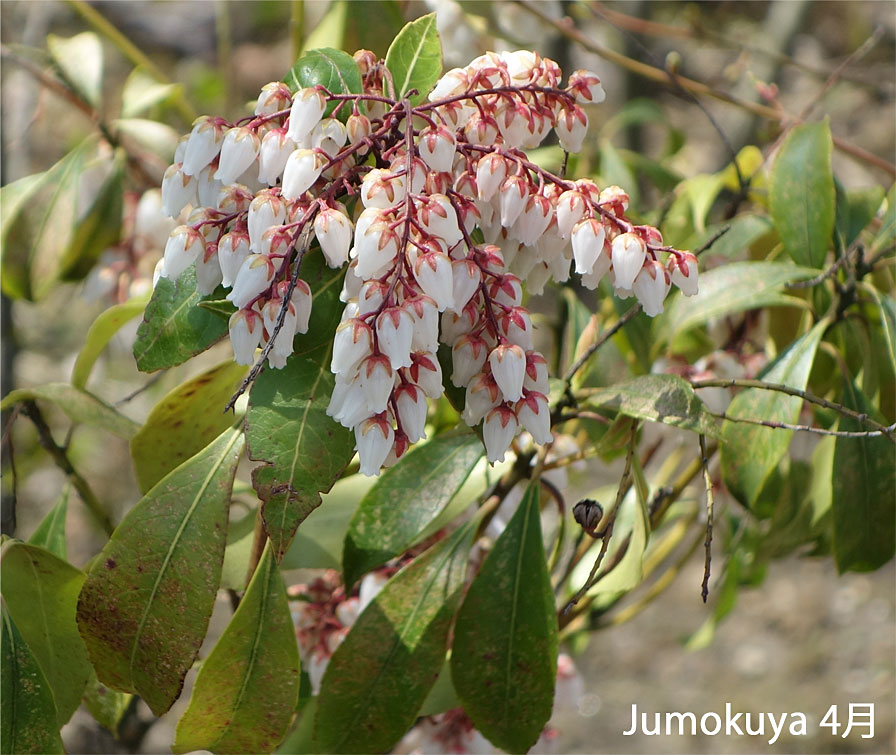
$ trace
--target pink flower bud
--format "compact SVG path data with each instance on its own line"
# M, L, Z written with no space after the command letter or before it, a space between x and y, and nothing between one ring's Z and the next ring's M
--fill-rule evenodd
M252 310L239 309L231 315L229 322L229 334L234 354L235 363L246 365L250 365L254 362L255 350L260 343L263 327L261 315Z
M502 345L496 347L489 355L489 363L494 379L501 391L505 400L513 402L518 401L522 395L526 361L524 350L518 345Z
M487 458L490 463L502 462L509 447L519 428L518 422L513 411L505 406L500 406L491 410L486 417L483 427L483 438L486 449Z

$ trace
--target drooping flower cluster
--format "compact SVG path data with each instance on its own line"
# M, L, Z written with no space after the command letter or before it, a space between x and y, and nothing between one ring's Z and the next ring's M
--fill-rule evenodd
M328 266L347 266L342 294L345 310L335 336L331 367L337 379L327 413L355 433L363 474L375 475L425 434L427 401L443 394L443 377L437 354L440 342L451 350L451 382L466 393L463 419L472 427L481 423L489 461L500 461L521 428L540 444L551 440L546 361L533 347L532 319L523 304L523 287L538 294L548 280L567 281L573 263L585 286L593 289L607 275L619 297L636 296L649 315L659 314L672 282L688 295L696 293L696 260L692 254L664 247L658 229L633 224L625 216L629 197L617 186L600 189L590 180L567 181L534 165L523 151L538 145L553 131L564 150L580 150L589 123L583 107L605 98L597 75L580 70L562 87L559 66L534 52L488 53L442 76L423 105L390 97L383 64L366 50L354 55L364 81L364 94L333 94L318 86L293 93L281 82L264 86L252 117L233 125L219 118L200 118L183 141L163 181L163 206L171 216L190 212L169 240L159 275L174 278L195 264L198 292L208 294L222 283L237 310L230 319L230 335L237 362L251 364L260 345L271 367L283 367L293 350L294 335L307 331L313 296L300 268L312 231Z

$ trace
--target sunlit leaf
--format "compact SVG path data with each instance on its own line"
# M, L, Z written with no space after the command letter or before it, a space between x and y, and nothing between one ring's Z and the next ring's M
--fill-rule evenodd
M102 45L99 37L95 32L87 31L68 38L62 38L52 34L48 35L46 40L47 48L53 61L58 67L69 84L94 108L99 108L102 90L103 56Z
M483 454L482 443L476 435L468 432L438 436L431 441L413 449L395 466L385 471L361 501L346 534L343 561L346 585L353 585L362 575L404 552L451 501Z
M86 652L75 622L75 615L78 595L85 578L85 574L43 548L11 540L4 546L0 568L0 590L17 628L40 665L53 693L59 726L65 725L78 707L91 672Z
M133 350L138 369L149 372L177 365L205 350L229 332L227 323L213 313L196 305L203 299L196 290L196 276L194 267L189 267L176 282L160 277L145 311L143 323L139 326ZM212 293L207 299L216 298Z
M135 118L114 119L111 125L124 137L133 141L166 163L172 159L181 134L169 125L154 120Z
M325 752L386 752L395 744L413 723L444 662L448 633L462 588L476 521L464 526L420 556L391 579L355 622L350 632L331 658L322 682L318 703L314 742Z
M309 50L295 63L284 80L293 92L303 88L321 86L333 94L362 93L362 83L360 70L352 56L341 50L330 47ZM345 119L352 110L348 107L340 107L339 116ZM338 107L338 103L329 103L325 114L330 114Z
M834 557L839 571L871 571L880 567L893 557L896 544L896 483L895 444L883 437L852 438L836 438L833 466L832 529ZM852 381L844 383L842 401L844 406L873 417L878 416L874 407ZM839 430L860 431L868 429L866 425L849 417L840 417Z
M812 267L821 267L831 244L835 215L835 194L831 165L832 143L828 120L820 122L795 125L785 139L775 159L770 178L769 211L786 251L797 264Z
M128 322L144 311L147 303L147 299L140 297L112 306L100 314L93 322L87 332L84 345L76 360L72 373L71 383L78 388L84 388L90 375L92 369L98 357L114 335Z
M386 66L391 75L396 97L400 98L415 89L418 93L410 97L411 103L416 105L424 100L442 73L442 48L436 25L436 13L429 13L407 24L394 38L386 54L385 61Z
M130 510L92 565L78 603L78 625L99 680L110 687L139 694L158 716L167 710L180 694L184 677L195 659L206 632L220 581L233 479L244 438L238 430L231 430L166 476Z
M722 467L723 479L730 492L747 507L756 503L764 484L787 450L794 431L733 422L724 422L722 433ZM799 390L805 389L819 342L829 323L823 319L810 331L796 341L759 376L767 382L784 384ZM784 393L756 388L743 390L734 398L726 412L727 416L734 418L743 417L775 422L795 423L799 416L802 399Z
M330 5L325 14L310 32L304 42L304 48L310 51L324 48L337 49L357 49L355 48L347 48L344 43L347 19L349 12L349 3L345 0L334 0Z
M451 664L454 687L474 725L495 745L509 752L525 752L536 742L551 714L557 666L557 623L553 593L546 563L540 523L538 484L533 484L527 490L516 512L494 545L466 594L456 620Z
M30 400L45 400L53 403L75 422L94 426L126 439L133 437L139 429L139 425L89 393L66 383L50 383L30 388L17 389L6 395L0 404L0 409L6 409L20 402Z
M136 67L130 74L124 84L121 96L121 114L123 118L132 118L140 115L155 106L170 100L181 88L180 84L161 83L142 68Z
M207 446L234 422L233 414L224 410L248 369L229 360L209 369L174 388L155 405L138 433L131 439L130 450L140 490L146 492L169 472Z
M677 375L655 374L638 377L624 383L588 392L586 404L601 409L610 409L635 418L668 424L715 437L718 433L715 423L690 385Z
M275 558L281 561L298 526L320 503L320 494L329 490L353 456L354 440L352 433L325 415L335 380L330 368L332 342L342 309L338 296L342 280L341 272L326 268L321 254L306 255L302 275L312 288L313 306L308 334L297 337L294 352L283 370L266 370L257 379L251 390L246 421L249 458L265 463L253 470L253 483L263 503L264 525L273 545Z
M270 752L284 736L294 713L298 696L299 678L298 648L284 584L268 544L244 596L224 633L200 668L188 709L179 722L172 751L176 753L205 749L218 753L241 753Z
M2 606L2 651L0 655L3 671L0 675L0 739L4 753L16 755L30 753L37 755L64 752L59 730L52 691L36 659L18 631L3 601Z
M44 518L28 540L29 544L41 547L47 550L63 560L67 560L67 546L65 529L68 500L71 488L70 484L66 484L58 500Z

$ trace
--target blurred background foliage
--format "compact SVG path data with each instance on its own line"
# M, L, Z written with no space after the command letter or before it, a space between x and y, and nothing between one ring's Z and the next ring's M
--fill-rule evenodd
M325 46L382 53L405 21L435 9L447 67L464 64L485 49L531 47L558 61L565 72L584 66L600 73L609 101L589 113L592 128L582 154L570 157L569 173L628 188L633 217L661 228L667 244L698 250L727 229L701 257L701 273L717 270L718 308L677 299L654 321L635 316L578 377L578 386L598 389L653 370L693 379L753 378L798 338L812 339L810 310L835 322L812 347L802 384L889 425L896 413L894 384L893 219L896 23L891 2L489 2L481 0L228 2L6 2L0 5L2 51L3 393L56 382L85 386L130 417L143 418L168 391L230 355L220 343L194 361L148 378L135 368L130 347L167 229L140 224L140 202L160 181L178 138L200 112L238 118L263 84L282 77L303 50ZM669 551L648 550L639 592L602 594L565 634L585 678L586 693L559 730L561 751L693 751L690 741L621 738L631 701L648 710L715 710L722 699L742 708L807 711L819 719L830 703L863 700L878 704L876 740L850 742L855 751L876 752L894 741L894 568L884 542L881 557L863 565L853 552L839 561L841 569L870 569L873 573L838 577L830 558L794 558L831 554L831 469L846 473L867 458L883 459L882 474L892 474L893 452L883 439L842 441L758 428L754 436L729 423L733 452L710 465L716 486L717 551L708 611L700 601L703 559L689 558L701 543L669 539ZM29 538L71 483L88 480L96 502L68 500L68 560L81 568L105 542L104 524L118 521L140 496L127 445L88 421L73 429L61 402L39 402L56 446L48 455L35 423L4 417L3 533ZM612 297L552 288L534 308L542 333L557 335L553 358L560 370L594 339L592 311L605 326L628 308ZM784 229L794 206L771 167L783 152L796 169L831 170L836 195L821 211L829 230L819 242L788 242ZM345 526L364 485L343 484L299 533L307 558L284 566L338 566ZM616 489L628 426L582 421L568 432L598 445L602 459L571 471L568 499ZM649 426L640 445L656 508L662 510L662 489L693 454L693 435ZM727 388L712 387L700 392L709 409L849 431L867 429L818 407L785 420L747 391L730 406ZM144 709L131 713L119 741L146 753L168 747L180 707L156 724ZM70 751L116 751L108 735L77 715L64 734ZM762 479L747 481L738 471L739 454L784 441ZM811 739L786 741L787 751L840 751L840 742L817 730ZM753 267L755 261L784 262L788 257L815 272L803 274ZM664 535L697 512L686 498L666 518ZM560 170L563 152L547 145L535 157L545 167ZM248 548L252 516L233 526L232 541ZM716 738L712 750L750 751L751 742ZM798 287L841 256L845 262L812 287ZM784 364L777 377L786 383L800 366ZM255 501L251 489L238 485L236 500ZM886 478L877 490L893 499Z

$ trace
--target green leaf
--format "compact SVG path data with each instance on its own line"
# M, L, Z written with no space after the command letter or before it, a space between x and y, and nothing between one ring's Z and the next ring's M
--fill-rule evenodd
M85 388L92 369L97 359L110 340L125 324L144 311L147 303L145 298L139 297L113 306L101 313L94 321L88 330L83 347L77 358L73 369L71 382L77 388Z
M0 741L4 755L64 753L63 745L61 741L52 691L36 659L18 631L4 602L2 608L2 635L0 657L3 670L0 680Z
M114 690L100 683L91 667L91 676L82 699L85 707L98 723L117 736L120 722L132 701L133 695Z
M79 599L77 621L99 680L111 687L141 695L156 715L164 713L180 694L184 677L195 659L205 635L220 581L232 484L244 441L241 432L230 429L205 449L170 473L133 507L115 531L90 570Z
M405 22L402 7L397 0L381 0L377 3L361 2L348 2L348 0L338 0L350 8L344 33L344 41L341 47L348 50L370 49L381 59L386 53L389 42L399 33Z
M360 70L355 60L347 52L329 47L310 50L295 63L284 80L293 93L300 89L321 86L333 94L361 93L363 88ZM340 103L334 102L327 106L326 115L330 115ZM339 112L343 119L352 111L350 107L342 107Z
M59 279L66 281L77 281L83 279L92 270L103 251L119 242L121 234L124 187L124 173L125 155L122 150L116 150L110 165L98 165L92 169L104 176L94 196L90 209L79 217L64 253L59 260ZM85 170L88 188L94 178ZM79 188L79 201L83 192L88 196L83 186Z
M46 41L48 51L53 61L59 69L67 82L95 109L99 108L102 92L103 54L101 41L96 33L88 31L69 38L62 38L52 34L48 35Z
M78 707L91 672L86 652L74 621L78 595L85 578L84 573L42 548L11 540L3 550L0 588L13 621L39 663L52 691L56 709L58 726L65 725Z
M331 658L322 682L315 727L315 743L324 752L386 752L395 744L415 721L417 714L444 663L448 634L464 581L468 556L477 522L473 520L434 546L395 575L363 612Z
M112 127L122 135L127 137L163 161L168 162L172 160L180 135L177 131L170 126L153 120L134 118L125 118L112 120Z
M722 477L730 492L746 506L751 507L756 503L763 486L788 449L793 431L725 421L722 431ZM784 384L799 390L805 389L819 343L829 323L823 319L810 331L795 342L759 376L767 382ZM742 391L732 401L726 413L731 418L742 417L787 423L797 422L803 399L776 391L754 388Z
M172 751L176 753L205 749L220 753L271 752L286 733L297 704L299 684L299 663L298 648L284 584L268 543L247 590L227 628L200 668L189 707L179 722Z
M338 297L342 278L341 271L333 271L326 267L321 254L306 255L303 265L303 278L312 287L313 307L308 333L297 338L294 352L283 370L265 370L251 388L246 422L249 458L265 463L253 470L253 484L263 503L263 519L278 564L288 548L297 527L321 502L320 494L329 490L353 457L354 435L325 414L335 381L330 369L332 342L342 307Z
M189 267L175 283L167 278L160 278L145 311L143 323L139 326L133 350L138 369L145 373L178 365L208 348L228 333L228 325L215 314L196 305L204 299L196 291L195 268ZM216 298L213 294L206 299Z
M699 236L689 248L699 249L703 247L705 243L723 228L728 228L727 232L715 241L707 251L707 255L729 258L749 256L750 247L759 240L774 231L770 218L764 215L750 214L742 214L726 222L708 227L704 233Z
M621 384L593 391L587 396L586 403L596 408L613 410L632 417L672 425L714 437L719 436L715 423L690 385L679 376L664 374L643 375Z
M70 484L66 484L60 497L38 526L29 539L29 544L44 548L63 560L67 560L67 547L65 529L68 499L71 488Z
M132 118L140 115L155 106L170 100L181 90L180 84L161 83L142 68L137 67L130 74L124 84L121 96L121 114L123 118Z
M113 157L96 158L97 138L91 135L47 171L35 179L13 184L9 192L4 190L3 201L7 200L7 192L13 195L14 209L5 213L4 225L0 239L2 243L2 270L4 291L12 297L39 300L48 294L59 279L61 266L82 222L104 209L97 202L103 186L102 180L113 167ZM99 194L89 188L100 177Z
M343 561L346 586L352 585L364 574L404 552L451 501L483 454L482 443L476 435L466 432L455 434L445 434L411 450L399 463L384 472L361 501L346 534Z
M875 255L883 248L893 244L896 239L896 184L893 184L890 188L886 195L887 209L881 222L881 226L877 233L869 250L869 256Z
M871 287L870 292L874 299L878 307L880 315L880 326L890 357L891 363L896 363L896 299Z
M832 142L828 120L821 122L796 125L785 139L778 153L771 171L769 191L769 208L772 219L787 252L797 264L812 267L822 266L831 243L835 214L835 194L831 164Z
M357 49L347 47L344 43L347 19L349 12L349 3L345 0L335 0L330 5L323 17L314 27L308 35L304 42L304 49L311 50L323 48L336 49Z
M386 54L385 63L394 84L396 98L403 98L410 90L416 90L417 94L410 97L411 104L417 105L425 99L442 73L442 48L436 25L436 13L429 13L405 25L392 41Z
M317 707L317 697L310 697L301 701L291 730L275 752L285 755L320 755L313 740L313 728Z
M832 508L833 512L833 549L838 571L873 571L893 558L896 541L896 485L893 480L896 473L893 443L884 437L852 438L837 437L836 441L832 474L833 488ZM845 406L872 417L877 414L873 405L851 380L844 383L842 401ZM847 431L868 430L867 426L849 417L840 417L839 429Z
M233 313L237 311L235 306L228 299L221 299L219 300L203 300L198 303L199 307L215 314L219 317L228 322Z
M840 248L846 250L875 216L880 208L884 198L884 189L879 186L866 187L850 190L846 190L834 179L836 194L835 228L840 242Z
M140 430L131 440L130 449L136 475L141 492L146 492L168 473L207 446L234 422L234 415L223 410L247 372L247 367L229 360L213 367L174 388L155 405Z
M539 516L539 488L537 483L529 486L516 512L495 544L469 588L456 620L451 665L454 685L465 710L478 730L496 746L509 752L524 752L534 745L551 715L557 667L557 622L553 593L546 563Z
M436 680L422 704L417 716L430 716L445 712L462 706L453 685L450 661L446 661L443 665Z
M232 518L228 528L227 541L222 569L221 589L241 591L245 589L248 576L248 570L254 547L254 534L257 515L254 510L234 522L232 508Z
M674 335L703 324L711 320L747 310L773 306L806 306L805 301L781 292L782 287L787 283L816 276L819 271L784 263L770 262L742 262L725 265L701 274L699 280L699 292L696 296L688 297L678 294L673 297L665 315L655 320L661 338L669 343Z
M59 407L73 422L81 423L100 428L125 439L129 439L135 435L139 428L138 424L120 413L91 394L66 383L50 383L34 387L15 390L6 395L0 404L0 409L6 409L21 401L34 400L47 400Z

